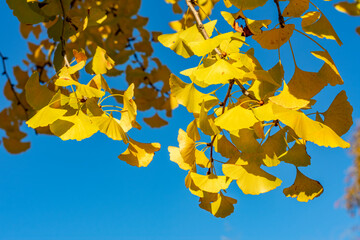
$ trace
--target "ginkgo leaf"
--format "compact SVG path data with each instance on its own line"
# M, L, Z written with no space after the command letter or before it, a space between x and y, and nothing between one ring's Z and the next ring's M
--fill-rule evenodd
M156 113L151 117L147 118L143 118L144 122L150 126L150 127L155 128L159 128L164 126L168 124L168 122L162 118Z
M320 12L312 11L314 12L309 12L302 16L301 15L302 21L301 25L305 33L313 35L316 36L320 38L325 38L329 39L336 40L341 47L342 43L340 39L333 28L331 24L322 12L320 15Z
M229 178L225 176L217 176L213 174L205 175L201 175L191 171L190 176L196 186L200 188L201 190L212 193L218 193L220 190L227 189L232 180Z
M29 1L25 0L6 0L6 1L8 5L13 11L13 15L17 17L20 22L26 24L36 24L45 21L45 17L36 12L32 10Z
M234 204L236 204L237 200L230 197L224 196L221 192L217 197L216 201L210 202L205 198L201 198L199 206L212 214L216 217L224 218L228 216L233 213L234 209Z
M324 61L325 62L324 64L318 73L320 78L324 79L326 81L331 85L334 86L338 84L342 85L343 81L337 68L336 67L334 62L330 55L327 51L315 51L311 52L314 56Z
M186 163L182 157L180 152L180 148L175 147L171 146L169 146L168 149L170 155L170 159L171 161L176 163L181 169L185 170L189 170L193 167L190 164Z
M67 111L66 109L53 108L49 106L46 106L41 109L30 119L26 122L27 125L32 128L43 127L47 126L55 121L64 115Z
M233 5L241 10L252 10L258 7L264 6L267 1L268 0L230 0L230 1Z
M196 79L195 82L201 82L200 86L207 86L217 84L225 84L229 83L229 80L235 78L239 78L241 79L245 72L235 67L227 61L225 59L221 59L219 60L211 61L210 60L208 65L204 66L203 68L199 68L193 72L194 75Z
M4 146L7 151L12 154L18 154L24 152L30 148L30 142L21 142L20 140L12 138L6 138L4 137L2 138Z
M153 158L155 153L156 152L160 150L160 144L158 143L141 143L134 140L129 137L129 145L126 151L119 155L118 157L119 159L124 161L133 166L142 167L146 167L149 165Z
M53 134L59 137L63 140L75 140L80 141L90 137L98 131L98 128L93 124L91 122L89 117L80 110L77 114L70 116L64 116L54 122L50 125L50 129Z
M210 160L206 157L205 153L196 149L195 150L195 161L198 166L205 168L210 168L211 166L211 164Z
M265 157L263 160L264 164L268 167L278 166L276 165L280 164L280 160L277 158L280 156L284 153L286 152L287 142L286 144L285 135L286 131L283 129L280 130L267 138L267 140L263 143L262 147L264 151L265 155Z
M300 17L309 7L309 0L290 0L289 4L286 7L283 12L283 16L286 17Z
M330 127L336 133L340 136L341 136L347 132L348 132L350 128L353 124L352 116L353 108L350 104L347 99L346 92L343 90L337 95L333 101L328 109L323 113L324 119L324 124Z
M294 198L296 197L298 201L303 202L308 202L308 200L312 200L316 197L319 197L323 192L323 188L321 184L317 181L309 178L304 175L297 169L297 173L295 181L293 185L289 187L284 189L283 192L284 193L286 197L290 197Z
M308 100L315 96L317 94L327 85L329 80L325 78L321 77L317 73L304 71L299 68L295 65L295 71L293 76L287 85L289 94L290 94L301 101L302 100Z
M310 141L320 146L330 147L334 147L349 148L350 144L346 142L337 135L332 129L321 123L313 120L306 116L304 113L293 110L286 109L282 107L277 105L273 105L273 111L276 116L280 121L288 126L294 130L297 135L305 140Z
M188 44L193 53L198 56L203 56L211 52L217 47L219 46L221 42L231 37L234 33L233 32L229 32L227 33L218 35L218 36L205 40L201 41L191 42Z
M36 70L29 79L26 84L25 89L26 95L26 99L30 106L37 110L39 110L48 104L52 98L55 93L51 91L45 86L40 85L39 78L39 74Z
M187 127L186 132L188 136L189 137L195 141L199 141L200 140L200 136L196 122L197 122L197 119L194 119Z
M310 165L310 161L311 157L308 154L306 150L306 145L304 144L295 143L293 147L290 148L288 152L280 157L280 161L283 161L287 163L295 165L297 167L304 167Z
M357 2L340 2L335 4L334 7L339 11L350 15L351 16L359 16L360 14L360 4L357 0Z
M230 133L230 137L233 143L236 147L236 148L245 153L259 153L263 151L258 141L256 140L254 131L250 129L241 129L237 131L233 131Z
M223 164L223 170L224 174L232 179L236 179L239 187L243 192L245 194L249 194L256 195L270 191L281 185L281 180L270 174L261 169L257 164L250 164L244 166L232 164Z
M230 131L232 131L245 128L249 128L259 121L255 117L252 111L244 108L240 105L238 105L225 112L225 113L215 119L215 124L221 128Z
M228 158L232 158L237 157L237 159L240 155L240 153L238 149L223 135L218 134L213 144L216 152L220 153L223 157ZM244 162L244 165L248 163Z
M123 104L124 106L122 111L125 112L126 110L127 114L127 115L130 121L130 123L132 123L136 120L137 112L137 108L136 104L132 98L133 98L134 94L134 85L133 83L129 85L128 89L124 92L123 97ZM122 121L123 117L123 115L121 119Z
M199 31L196 25L194 25L191 27L173 34L164 34L159 36L158 39L160 43L174 51L176 53L186 58L191 57L189 56L195 55L194 54L189 45L192 42L199 42L204 41L204 38ZM210 38L211 36L217 21L216 20L208 23L204 24L204 28Z
M277 49L279 48L289 40L293 33L294 28L295 30L295 25L293 24L286 24L284 28L273 29L261 32L263 33L256 35L255 34L252 38L258 42L261 46L262 47L266 49Z
M184 130L180 129L179 130L178 139L181 156L185 160L183 161L191 166L194 164L195 160L195 143L193 139L189 138L187 134Z
M189 171L185 179L185 185L193 195L197 196L201 198L205 198L210 202L216 201L217 197L217 193L212 193L201 190L200 188L195 185L191 176L192 171Z
M280 87L280 84L275 81L272 77L269 72L262 70L255 70L244 74L243 79L245 81L255 80L263 82L266 82L278 87Z
M126 145L128 141L126 134L122 128L120 124L118 119L114 118L110 115L111 116L107 116L105 113L101 116L92 117L91 120L99 129L99 130L110 138L114 140L123 140Z
M204 105L206 110L207 110L218 104L218 99L208 94L205 94L199 91L195 88L193 83L189 84L183 82L175 75L171 74L170 81L171 92L175 97L177 99L178 103L186 107L189 112L194 113L200 113L201 105L204 100Z
M298 98L290 93L289 88L285 82L284 80L284 86L282 91L277 95L269 98L270 101L274 103L283 107L296 110L299 109L306 107L310 102L310 100L309 100Z
M212 136L220 132L220 130L216 127L214 123L213 116L208 116L206 110L205 112L204 101L201 106L201 109L199 117L199 127L203 133L207 135Z
M102 48L98 46L97 46L95 54L91 62L92 70L93 70L95 74L106 74L108 70L112 69L114 67L115 63L106 53L106 51Z

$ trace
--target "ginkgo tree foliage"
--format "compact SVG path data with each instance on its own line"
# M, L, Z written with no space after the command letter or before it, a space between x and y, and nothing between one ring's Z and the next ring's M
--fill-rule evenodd
M138 15L140 0L105 1L87 0L7 0L8 5L21 23L20 31L26 39L32 32L39 43L29 43L30 52L24 62L28 69L14 68L17 86L6 71L6 57L1 55L6 76L8 80L3 93L13 103L0 113L0 127L7 132L2 143L10 153L19 153L28 149L30 144L21 140L27 135L19 130L23 122L38 133L55 135L63 140L82 140L100 132L115 140L122 141L129 147L118 156L132 166L147 167L161 147L159 143L141 143L131 138L131 128L142 129L137 120L138 112L152 108L165 111L168 118L173 110L181 104L194 117L185 129L178 129L178 146L168 146L169 159L188 172L184 183L190 192L200 198L199 206L217 217L226 217L232 213L237 200L231 197L227 191L230 183L236 184L244 194L256 195L268 192L282 185L282 180L266 171L267 167L277 167L282 161L297 170L294 184L283 188L284 195L305 203L321 195L324 190L319 182L303 174L301 168L310 166L311 158L307 152L307 144L311 142L321 147L349 148L350 144L341 138L352 125L352 108L344 91L340 91L324 112L317 111L316 95L329 85L334 86L344 83L330 54L316 39L323 38L342 43L325 14L310 0L222 0L228 10L221 12L221 16L230 25L230 32L210 16L219 0L166 0L173 8L174 13L182 14L182 18L169 23L174 33L147 32L146 27L147 19ZM160 60L152 57L151 41L160 43L184 58L199 58L198 65L185 67L179 75L172 74ZM291 43L294 33L314 44L311 61L319 61L323 66L316 72L309 72L297 63ZM271 69L264 69L255 56L256 47L274 51L279 57ZM291 78L286 80L281 51L283 45L290 45L295 70ZM252 19L247 16L255 16L258 8L263 6L269 1L275 5L277 19L266 19L273 14ZM127 89L114 89L107 83L110 77L115 78L126 73ZM157 113L152 117L143 120L152 127L160 127L168 123Z

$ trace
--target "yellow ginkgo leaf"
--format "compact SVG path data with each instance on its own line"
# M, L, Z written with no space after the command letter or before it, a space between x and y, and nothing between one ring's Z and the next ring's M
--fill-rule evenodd
M204 101L202 105L201 104L201 109L199 117L199 127L204 134L211 136L218 134L220 131L217 126L215 126L214 120L214 116L212 115L208 116L206 110L205 112Z
M98 89L103 89L111 94L112 92L112 90L111 90L103 76L101 74L97 74L92 78L88 84L88 86Z
M39 74L36 70L29 79L26 84L25 89L26 95L26 99L30 106L37 110L39 110L48 104L52 98L55 93L51 91L45 86L40 85L39 80Z
M312 52L311 52L314 56L324 61L325 62L324 64L318 73L319 77L330 84L330 85L334 86L338 84L342 85L343 81L333 60L330 55L327 51L314 51Z
M255 117L252 111L244 108L240 105L239 105L232 108L217 118L215 120L215 124L221 128L230 131L232 131L245 128L249 128L253 126L259 120L255 118Z
M176 163L181 169L186 170L190 170L192 168L189 164L185 162L181 155L180 150L181 149L176 147L170 146L169 145L168 150L170 155L170 159L171 161Z
M169 48L185 58L187 58L193 55L195 55L194 54L189 45L190 43L195 42L200 42L204 41L204 38L199 31L196 25L194 25L191 27L173 34L164 34L159 36L158 38L159 42L163 44L164 46ZM216 20L208 23L204 24L204 28L207 33L210 38L211 36L213 31L216 23Z
M80 141L90 137L98 131L98 128L93 124L91 122L89 117L80 110L77 114L70 116L64 116L54 122L50 125L50 129L53 134L59 137L63 140L75 140Z
M243 81L248 81L255 80L263 82L266 82L278 87L282 86L274 80L269 72L262 70L255 70L244 74L243 79Z
M301 101L301 99L305 100L309 100L310 99L320 92L328 83L329 79L324 78L319 76L317 73L304 71L299 68L295 65L295 71L293 76L287 85L289 94L290 94Z
M355 2L341 2L337 3L334 5L336 9L337 10L344 13L349 14L351 16L359 16L360 14L360 5L359 1Z
M223 170L224 174L232 179L236 179L239 187L243 192L245 194L249 194L256 195L270 191L281 185L281 180L263 170L259 166L255 164L251 164L243 166L232 164L223 164Z
M297 167L304 167L310 165L310 160L311 158L307 153L305 144L295 143L293 147L290 148L288 152L280 157L279 159L284 162L295 165Z
M319 197L323 192L323 188L321 184L317 181L309 178L304 175L297 169L297 173L295 181L293 185L289 187L284 189L283 192L284 193L286 197L290 197L294 198L296 197L298 201L303 202L308 202L308 200L312 200L316 197Z
M154 156L155 152L159 151L160 149L160 144L158 143L141 143L129 138L129 145L126 151L119 155L118 157L119 159L124 161L133 166L142 167L147 167L152 160Z
M286 7L283 12L283 16L286 17L300 17L309 7L309 0L290 0L289 4Z
M191 171L190 176L196 186L200 188L201 190L212 193L218 193L220 190L227 189L230 184L232 180L229 178L225 176L217 176L213 174L205 175L201 175Z
M212 202L208 202L206 198L202 198L201 197L199 206L212 214L216 217L224 218L228 216L233 213L234 209L234 204L236 204L237 200L230 197L225 196L221 193L217 195L217 197L216 201Z
M207 65L204 61L204 68L199 68L193 72L196 79L194 82L200 82L200 86L207 86L217 84L227 84L230 80L235 78L242 79L245 73L244 71L239 69L235 67L230 63L224 59L216 60L215 61L211 60L207 61Z
M191 49L195 55L200 56L204 56L209 53L213 51L215 48L219 46L221 42L231 37L235 33L231 32L229 32L227 33L218 35L218 36L205 40L201 41L191 42L188 44Z
M312 11L314 12L309 12L302 16L301 15L302 20L302 24L301 24L304 31L308 34L310 34L316 36L320 38L324 38L336 40L341 47L342 43L340 39L333 28L331 24L322 12L320 15L320 12Z
M230 0L230 1L233 5L241 10L252 10L258 7L260 7L264 5L267 1L268 0Z
M126 145L128 141L126 133L125 133L120 124L118 119L114 118L110 115L111 116L107 116L105 113L101 116L92 117L91 120L99 129L99 130L110 138L114 140L123 140Z
M189 84L182 81L175 75L171 74L170 81L171 92L175 97L177 99L178 103L186 107L189 112L194 113L200 113L201 107L202 102L204 101L204 105L206 110L207 110L218 104L218 99L208 94L205 94L199 91L195 88L193 83Z
M187 134L184 130L180 129L179 130L178 139L181 156L185 160L183 161L191 166L194 164L196 156L195 155L195 143L193 139L189 138Z
M287 142L286 144L285 135L286 131L284 129L280 129L279 131L272 135L268 137L266 141L263 143L262 147L265 154L265 158L263 160L264 165L268 167L278 166L276 165L280 164L280 160L277 158L286 152Z
M186 131L188 136L189 137L195 141L199 141L200 140L200 136L196 122L197 122L197 121L196 117L192 122L191 121L187 127Z
M193 170L191 171L189 171L185 179L185 185L193 195L197 196L201 198L205 198L210 202L216 201L217 197L217 193L212 193L201 190L200 188L195 185L191 177L191 174Z
M132 83L124 93L123 96L123 104L124 106L122 111L125 112L127 112L127 115L131 123L136 120L137 111L137 107L136 104L132 98L133 98L134 94L134 84Z
M168 124L168 122L160 117L156 112L152 117L146 118L143 119L145 123L149 125L150 127L155 128L159 128L164 126Z
M284 28L272 29L267 31L263 31L261 34L255 35L252 38L258 42L261 46L262 47L266 49L277 49L279 48L289 40L293 33L294 28L295 30L295 25L293 24L286 24Z
M295 97L297 96L292 95L287 84L286 84L284 80L284 86L282 91L277 95L269 98L270 101L276 104L284 107L287 108L296 110L299 109L306 107L310 102L310 100L308 100Z
M112 69L114 67L115 63L106 53L106 51L102 48L98 46L97 46L95 54L91 62L92 70L93 70L95 74L106 74L108 70Z
M55 121L64 115L67 111L66 109L53 108L49 106L46 106L41 109L30 119L26 122L27 125L32 128L43 127L47 126Z
M238 149L244 153L261 153L263 150L258 142L255 137L256 137L254 131L250 129L239 129L241 130L233 131L230 133L230 137L233 143L236 147Z
M330 127L336 133L340 136L341 136L347 132L348 132L350 128L353 124L352 116L353 108L350 104L347 99L346 92L343 90L337 95L333 101L328 109L323 113L324 119L324 124Z
M346 142L337 135L332 129L321 123L313 120L306 116L304 113L293 110L286 109L282 107L277 105L273 105L273 111L276 116L280 121L294 130L297 135L301 138L305 140L310 141L320 146L330 147L334 147L349 148L350 144Z
M228 55L232 53L239 53L240 49L243 45L245 42L245 36L242 36L241 33L237 32L235 32L232 37L225 39L222 41L219 47L222 51L224 54L225 52L227 56Z
M2 140L3 140L3 144L5 148L9 153L14 154L18 154L24 152L30 148L30 142L21 142L20 140L12 138L7 138L3 137Z
M240 154L239 150L223 135L218 134L215 139L214 143L213 144L216 152L220 153L223 157L228 158L239 158ZM245 161L244 164L247 164Z

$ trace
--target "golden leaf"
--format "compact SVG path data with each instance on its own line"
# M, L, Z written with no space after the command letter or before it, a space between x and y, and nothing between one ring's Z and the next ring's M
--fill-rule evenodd
M297 169L297 173L295 181L293 185L289 187L284 189L283 191L286 197L292 197L292 198L296 197L298 201L303 202L308 202L308 200L312 200L316 197L319 197L323 192L323 188L321 184L317 181L309 178L304 175Z
M147 167L152 160L154 156L155 152L156 152L160 150L160 144L158 143L141 143L129 138L129 145L126 151L118 156L119 159L124 161L133 166L142 167Z

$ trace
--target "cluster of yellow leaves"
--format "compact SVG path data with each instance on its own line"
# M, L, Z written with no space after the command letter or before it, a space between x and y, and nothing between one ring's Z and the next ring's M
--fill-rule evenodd
M150 163L154 156L154 152L160 150L160 144L156 143L150 144L140 143L128 137L127 132L134 127L140 128L136 121L137 107L133 99L134 93L134 84L131 84L127 90L122 94L122 107L121 111L115 110L103 109L101 103L113 95L105 96L106 92L111 95L112 92L102 75L112 68L111 63L114 61L108 56L104 50L99 47L90 63L92 64L92 69L96 74L86 85L79 82L76 78L76 73L82 69L86 63L86 56L77 55L78 62L74 65L69 67L63 67L54 81L56 92L50 91L47 87L40 85L38 72L34 73L27 82L25 87L27 101L34 110L33 115L26 123L30 127L36 129L40 127L47 127L50 132L63 140L75 140L80 141L90 137L94 134L99 131L114 140L122 141L126 144L129 143L128 149L118 157L133 166L145 167ZM121 118L117 119L112 114L117 111L121 114ZM67 91L70 87L72 91Z
M227 7L234 6L240 9L237 13L221 12L222 16L236 32L219 33L213 36L216 20L204 24L204 29L210 38L205 39L196 25L184 26L175 33L162 35L157 38L162 44L184 58L188 58L194 55L202 57L197 67L184 70L181 74L190 78L191 82L187 83L175 75L171 75L170 82L171 93L179 104L184 106L195 118L188 126L186 131L180 129L178 137L179 147L169 146L170 159L182 169L189 172L184 182L190 192L200 198L200 207L208 211L217 217L226 217L234 211L236 200L224 195L231 182L235 181L244 194L258 195L273 190L281 185L281 180L267 172L266 168L277 166L282 162L294 165L297 171L296 178L293 185L283 190L285 197L296 197L298 201L306 202L322 195L323 189L320 183L302 174L299 168L310 165L310 157L305 149L308 141L320 146L347 148L351 145L339 137L347 132L352 124L352 109L344 90L339 93L324 113L314 112L310 114L304 111L311 109L316 102L313 98L328 84L332 86L344 83L329 53L325 50L312 52L313 56L324 62L318 73L301 70L295 63L295 72L287 83L284 78L284 70L280 60L272 69L264 70L254 56L254 50L239 51L249 36L266 49L278 49L289 41L296 29L294 24L286 23L285 25L265 30L271 25L271 20L252 20L244 15L243 10L250 10L264 5L267 1L230 0L224 2ZM283 17L300 18L304 34L335 40L341 45L341 41L325 16L319 10L307 12L309 5L309 1L294 0L289 2L283 11ZM227 85L228 90L224 99L218 97L225 92L221 88ZM245 27L239 27L237 19L245 20ZM220 86L215 90L205 92L208 86ZM200 142L201 138L211 139L206 142ZM197 86L205 90L198 90ZM239 90L233 91L238 86Z
M8 5L20 22L20 32L25 39L32 33L38 40L37 44L29 41L29 53L24 61L26 72L18 66L14 68L14 74L18 83L13 90L10 86L10 82L4 87L4 94L11 102L11 106L2 110L4 128L8 133L8 137L3 140L5 148L12 153L20 153L30 148L30 143L20 142L27 135L19 130L24 121L28 120L32 112L41 108L34 108L25 96L28 91L42 91L37 93L43 99L42 103L46 105L49 98L60 87L65 87L58 78L56 85L54 81L58 75L65 75L63 67L66 63L64 55L69 59L75 58L79 62L87 58L92 57L85 67L85 71L78 72L83 66L71 69L78 79L85 72L93 74L104 82L105 77L118 77L125 72L128 85L134 84L134 99L138 104L138 111L145 111L153 108L158 111L165 110L167 117L171 117L173 109L177 106L169 92L170 88L168 82L170 70L156 58L152 57L153 49L151 43L157 41L158 32L151 33L144 29L149 19L137 15L142 1L138 0L134 1L124 0L92 1L50 0L45 2L21 0L6 0ZM167 121L157 113L144 121L152 127L160 127L166 125ZM73 82L72 86L76 86L78 92L85 92L87 96L94 97L102 91L90 89L84 85ZM38 72L40 84L38 88L31 88L28 82L34 71ZM54 134L44 127L37 127L37 133L43 133ZM116 89L111 89L115 93L123 92ZM72 98L69 105L77 103ZM82 52L72 51L73 50L86 49ZM139 36L135 37L134 31L137 30ZM134 67L133 59L139 67ZM158 67L149 67L155 65L151 61ZM119 103L123 104L121 98Z

